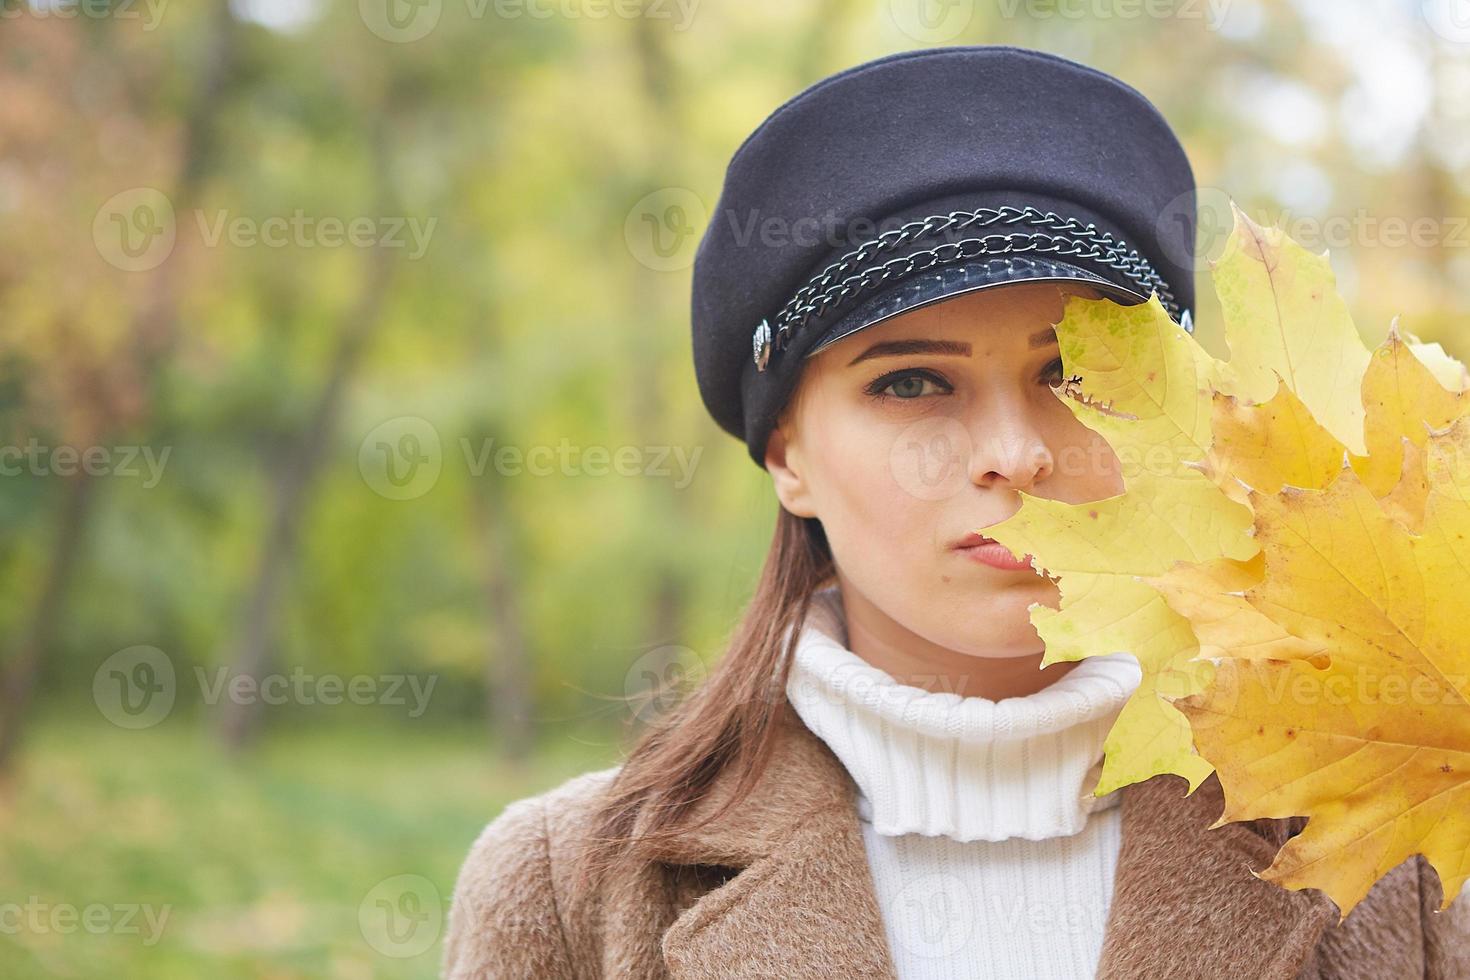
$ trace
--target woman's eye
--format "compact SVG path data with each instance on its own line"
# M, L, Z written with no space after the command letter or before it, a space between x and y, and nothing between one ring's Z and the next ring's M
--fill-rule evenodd
M865 387L867 394L879 400L895 397L905 400L912 400L927 394L943 394L951 390L948 384L939 377L928 372L907 370L889 373L875 380Z
M885 389L900 398L913 398L922 395L925 391L925 384L932 385L932 381L917 375L912 375L892 381Z
M1047 379L1049 383L1054 385L1060 383L1065 380L1064 373L1064 365L1062 359L1059 357L1050 362L1043 371L1043 378Z

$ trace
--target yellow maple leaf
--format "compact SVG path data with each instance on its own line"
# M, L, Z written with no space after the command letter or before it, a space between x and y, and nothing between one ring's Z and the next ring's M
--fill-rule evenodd
M1327 256L1310 253L1278 228L1262 228L1231 202L1235 225L1220 258L1213 265L1212 276L1232 354L1228 373L1222 372L1230 393L1261 403L1275 396L1278 377L1304 403L1319 423L1354 453L1364 454L1364 406L1350 394L1358 392L1370 357L1338 292Z
M1219 557L1248 558L1257 550L1246 533L1252 516L1245 506L1229 498L1201 469L1210 445L1210 408L1216 362L1170 318L1157 299L1133 307L1072 297L1056 329L1068 375L1083 375L1082 396L1064 401L1079 418L1105 436L1118 457L1127 491L1105 500L1080 505L1023 494L1022 508L1012 517L983 531L1018 554L1029 553L1059 582L1060 608L1032 605L1032 621L1046 645L1044 665L1120 650L1133 653L1143 668L1143 680L1109 735L1098 795L1162 772L1178 773L1196 788L1211 770L1191 744L1187 723L1171 701L1205 688L1213 667L1195 658L1199 648L1189 625L1142 576L1160 575L1179 560L1199 562Z
M1308 825L1260 876L1292 888L1317 887L1346 915L1378 878L1416 852L1424 854L1443 879L1446 908L1470 874L1470 644L1459 639L1461 599L1470 584L1470 373L1440 348L1390 327L1383 345L1369 353L1338 294L1327 256L1305 250L1279 230L1258 227L1236 209L1236 227L1213 273L1232 358L1217 362L1168 317L1156 297L1137 307L1073 298L1056 326L1066 372L1082 378L1065 403L1081 421L1104 436L1120 459L1125 491L1105 500L1075 503L1024 495L1016 515L983 531L1058 579L1061 604L1031 606L1032 621L1047 646L1043 665L1126 649L1138 657L1145 678L1108 735L1097 795L1160 773L1179 774L1194 788L1215 770L1226 793L1222 822L1307 815Z
M1267 401L1280 434L1313 423L1350 449L1363 447L1363 406L1342 407L1342 385L1357 391L1370 357L1338 296L1328 258L1310 253L1275 229L1263 229L1235 208L1235 227L1213 275L1224 313L1231 361L1217 361L1171 319L1155 296L1137 307L1073 297L1056 327L1066 374L1082 376L1080 396L1066 402L1078 419L1104 436L1120 459L1126 490L1115 498L1078 505L1022 494L1022 508L1011 518L982 531L1017 553L1028 553L1059 582L1059 608L1033 605L1030 618L1047 647L1043 665L1114 651L1131 651L1140 662L1144 679L1108 736L1097 795L1164 772L1183 776L1193 791L1212 770L1193 745L1189 724L1172 701L1205 689L1213 668L1188 622L1149 581L1179 562L1248 561L1258 549L1246 533L1251 518L1239 480L1219 467L1215 428L1230 430L1229 416L1244 406ZM1296 462L1330 474L1342 463L1318 454ZM1260 437L1239 424L1233 429L1243 440ZM1302 479L1293 467L1272 478Z
M1199 751L1216 767L1227 801L1218 824L1261 817L1308 816L1306 828L1285 845L1261 877L1291 888L1315 887L1329 895L1344 918L1379 878L1417 852L1423 854L1441 877L1446 909L1470 876L1470 645L1463 636L1463 597L1470 589L1470 420L1463 418L1425 438L1428 496L1421 533L1415 534L1394 519L1350 465L1326 489L1285 488L1249 494L1265 572L1242 596L1251 607L1292 636L1328 652L1330 663L1236 657L1222 659L1209 689L1177 703L1190 719Z
M1392 495L1392 505L1405 526L1415 530L1422 519L1428 490L1423 478L1423 450L1429 430L1443 428L1470 409L1470 400L1463 390L1449 390L1400 336L1395 320L1383 345L1374 353L1362 384L1362 401L1366 411L1366 456L1353 455L1352 466L1367 488L1380 499ZM1441 350L1441 367L1451 363Z

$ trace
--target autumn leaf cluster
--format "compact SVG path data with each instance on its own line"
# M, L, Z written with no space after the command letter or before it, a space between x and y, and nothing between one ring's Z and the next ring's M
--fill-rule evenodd
M1079 505L1024 494L1020 511L985 532L1057 579L1060 606L1033 605L1032 621L1046 645L1044 665L1125 650L1139 658L1144 678L1108 736L1098 795L1166 772L1184 777L1191 793L1214 771L1226 796L1220 823L1268 817L1310 817L1260 876L1290 888L1318 887L1347 915L1379 878L1417 852L1425 855L1441 877L1446 908L1470 876L1470 643L1464 629L1470 594L1470 372L1441 349L1390 327L1376 350L1366 347L1337 289L1327 256L1310 253L1277 229L1258 226L1237 210L1234 230L1212 271L1231 357L1218 361L1171 319L1156 297L1136 306L1074 297L1056 328L1067 374L1082 379L1060 396L1079 419L1107 439L1123 468L1124 493Z

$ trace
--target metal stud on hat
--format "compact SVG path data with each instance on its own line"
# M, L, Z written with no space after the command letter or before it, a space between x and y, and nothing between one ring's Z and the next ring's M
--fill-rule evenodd
M772 339L772 335L768 320L762 320L756 329L753 338L754 363L759 371L764 371L769 360Z

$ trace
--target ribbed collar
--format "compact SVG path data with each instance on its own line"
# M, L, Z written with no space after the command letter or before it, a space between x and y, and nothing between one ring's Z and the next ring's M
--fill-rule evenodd
M1106 735L1142 678L1138 663L1129 653L1089 657L1057 681L1032 695L995 700L929 691L901 683L848 649L845 617L837 585L814 592L811 610L802 628L786 693L801 720L831 748L859 786L858 813L880 835L918 834L947 836L958 841L1051 838L1079 833L1090 814L1117 804L1121 795L1091 796L1100 773Z

